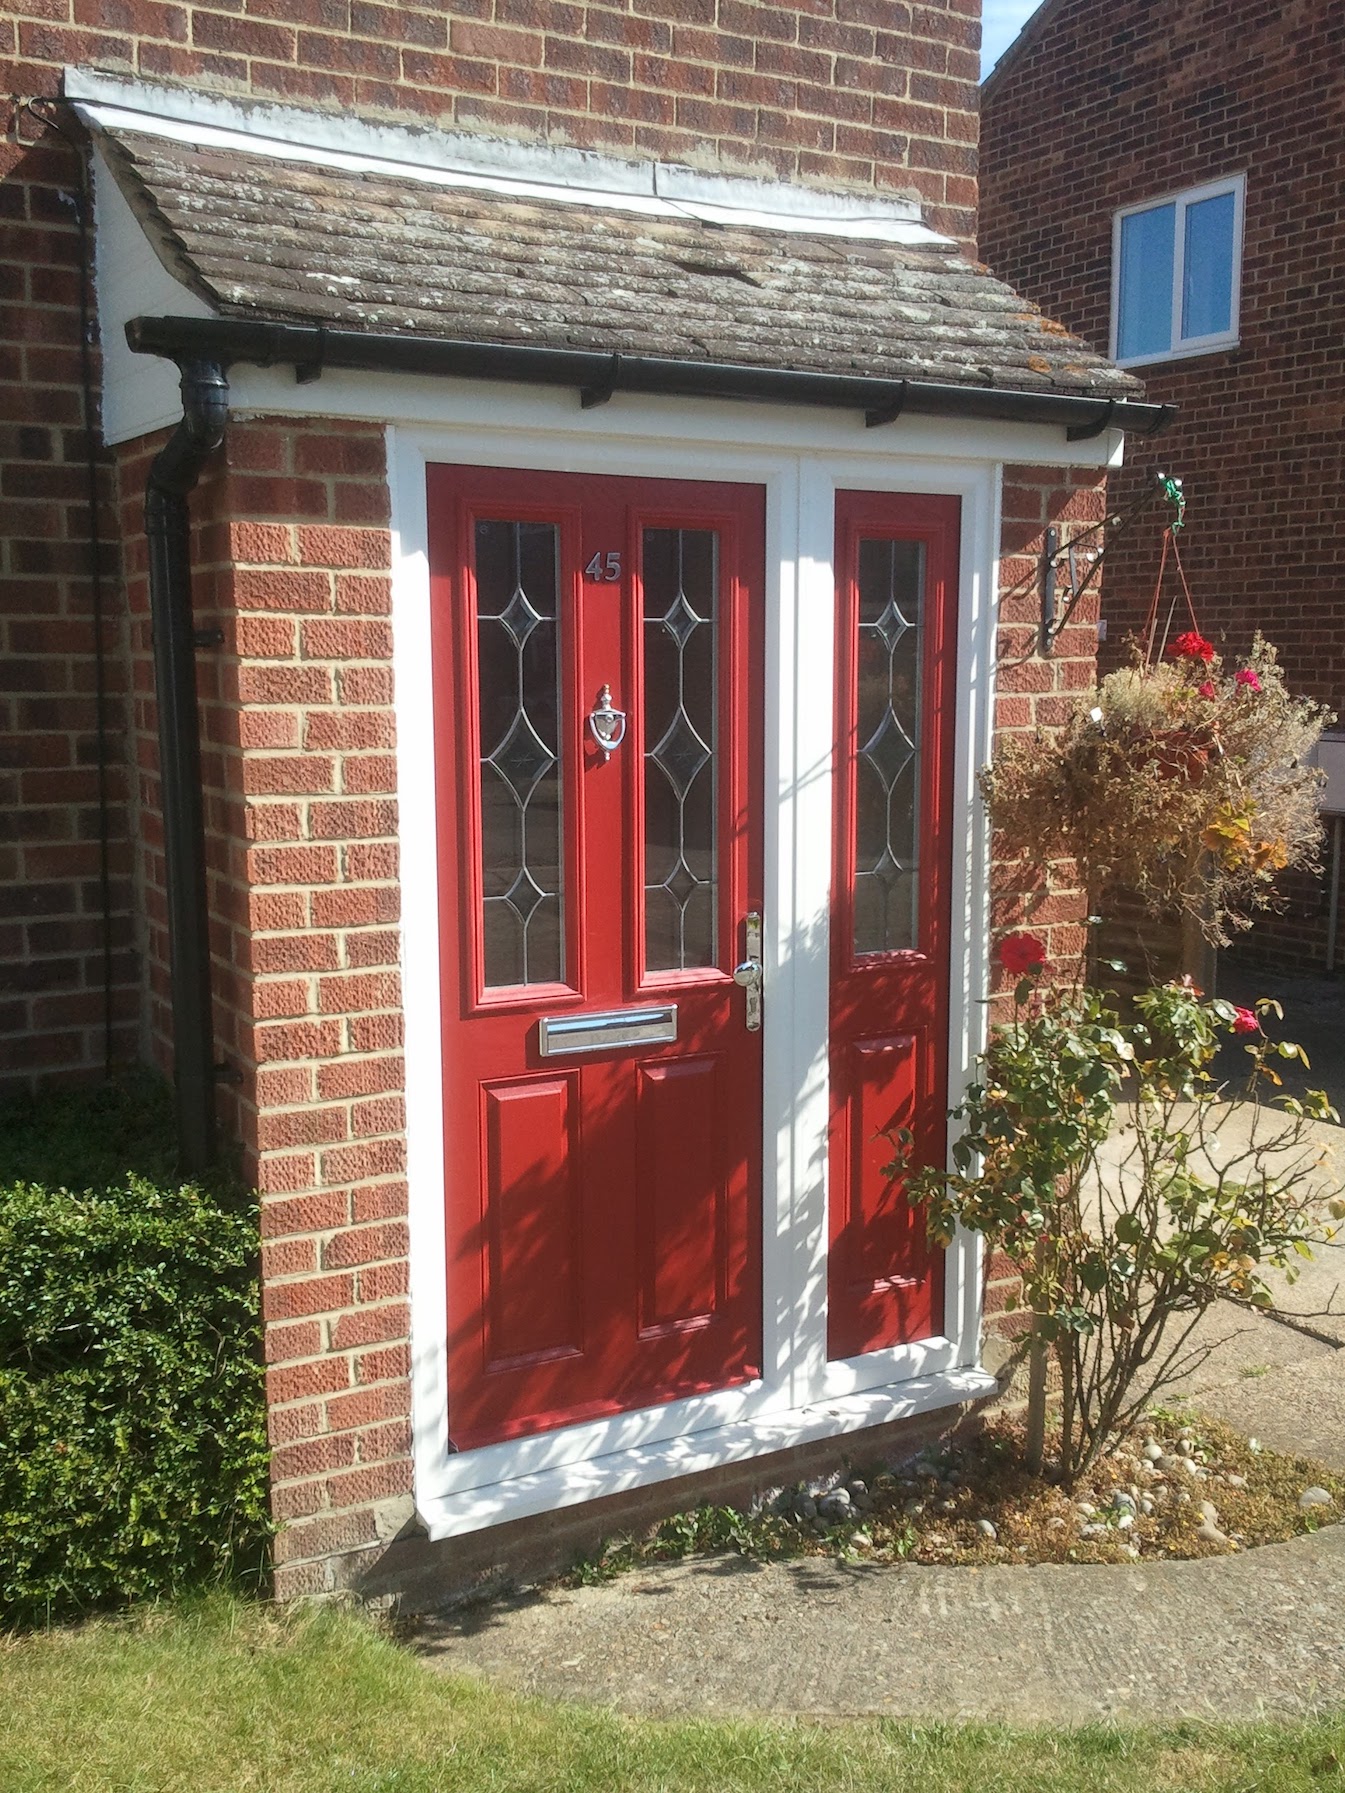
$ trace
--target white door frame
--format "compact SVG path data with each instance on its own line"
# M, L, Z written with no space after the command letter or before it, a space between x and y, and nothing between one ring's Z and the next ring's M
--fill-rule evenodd
M988 839L975 776L990 752L1002 460L1063 461L1061 433L916 421L911 429L858 433L850 417L688 401L614 403L577 421L571 396L437 383L452 421L392 425L388 437L393 514L393 618L398 748L412 1290L413 1398L417 1510L435 1539L977 1398L996 1386L979 1366L980 1242L962 1234L946 1254L946 1335L836 1363L826 1360L826 1190L834 631L834 500L838 488L956 495L962 502L948 1064L950 1093L963 1089L983 1038L989 910ZM765 794L765 1022L763 1032L763 1374L752 1383L456 1454L448 1444L440 1001L426 470L430 461L762 485L766 491Z

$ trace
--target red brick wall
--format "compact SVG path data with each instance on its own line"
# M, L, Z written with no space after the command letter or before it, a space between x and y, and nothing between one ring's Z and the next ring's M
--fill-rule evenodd
M1243 170L1248 178L1239 347L1141 370L1151 399L1181 405L1180 421L1158 442L1129 444L1127 469L1113 480L1113 507L1123 510L1157 468L1182 475L1191 504L1182 549L1205 631L1236 655L1258 627L1280 646L1292 686L1345 713L1345 380L1340 350L1345 337L1345 213L1340 176L1341 119L1345 114L1345 61L1339 8L1323 0L1241 0L1216 8L1148 0L1073 0L1059 8L982 96L981 252L1001 276L1105 352L1108 345L1112 219L1115 208ZM1108 550L1108 653L1114 662L1152 597L1161 525L1156 517ZM1264 962L1321 964L1326 904L1320 884L1292 886L1290 919L1260 924L1246 947Z
M87 438L79 337L80 248L71 194L80 184L76 153L41 126L10 108L0 155L0 741L0 1087L102 1068L109 1041L117 1059L134 1054L134 967L130 952L124 774L125 684L114 524L105 467L98 468L104 578L105 780L99 774L96 643L87 485ZM111 839L105 893L100 839L105 827Z
M970 241L974 230L976 107L980 33L978 0L624 0L453 0L447 5L392 6L356 0L263 1L244 8L238 0L191 6L152 0L88 6L83 0L47 0L0 12L0 53L12 59L5 76L10 93L53 92L56 72L65 63L381 119L426 119L441 127L534 139L796 181L914 193L928 203L936 225Z
M772 6L753 0L453 0L449 6L395 7L356 0L186 6L162 0L24 0L0 9L0 71L7 96L56 96L64 64L385 120L405 120L809 183L919 196L935 225L969 242L974 224L978 8L976 0L796 0ZM69 196L80 186L77 154L11 98L0 103L5 129L0 151L0 733L0 1082L102 1071L110 1006L115 1058L138 1051L126 798L124 621L114 516L106 510L109 904L102 889L93 689L95 678L84 482L78 310L78 236ZM138 918L162 996L161 916ZM139 490L123 484L123 512L133 519Z

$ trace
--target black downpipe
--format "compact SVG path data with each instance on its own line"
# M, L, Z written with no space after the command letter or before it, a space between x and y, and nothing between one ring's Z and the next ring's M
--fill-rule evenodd
M214 1061L203 802L202 798L188 500L207 458L223 442L230 389L223 364L214 360L185 360L180 363L183 418L151 466L146 487L145 514L158 718L160 770L171 979L176 1119L182 1170L193 1174L212 1163L215 1152Z

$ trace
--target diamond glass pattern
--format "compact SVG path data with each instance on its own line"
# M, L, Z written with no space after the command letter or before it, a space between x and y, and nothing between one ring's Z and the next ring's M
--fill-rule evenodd
M860 955L915 948L917 943L922 629L924 550L917 542L862 538L859 547L858 687L856 695L857 738L855 832L854 951Z
M715 531L649 528L643 531L642 577L643 583L646 966L652 971L708 966L715 964L717 875L715 777L717 694L716 636L717 632L718 543Z
M481 520L475 529L478 630L478 696L481 724L481 775L483 910L486 986L491 987L561 981L564 974L561 773L559 750L558 533L552 524Z

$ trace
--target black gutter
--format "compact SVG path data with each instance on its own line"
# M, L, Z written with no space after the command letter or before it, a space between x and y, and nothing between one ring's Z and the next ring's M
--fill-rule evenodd
M212 1162L215 1150L214 1064L203 803L201 785L195 648L198 644L192 609L189 498L206 459L223 441L230 392L223 365L206 353L180 360L183 418L150 467L146 488L145 513L156 686L173 1029L176 1118L182 1170L194 1174Z
M618 391L860 409L873 428L908 413L1063 426L1073 439L1084 439L1111 428L1155 436L1177 415L1175 406L1060 393L1022 391L910 379L895 380L520 345L482 343L230 318L139 317L126 324L127 339L133 351L175 358L208 357L224 364L293 365L300 380L316 378L324 368L386 371L575 387L586 407L603 402Z

